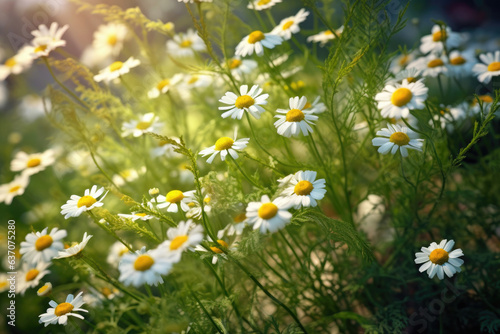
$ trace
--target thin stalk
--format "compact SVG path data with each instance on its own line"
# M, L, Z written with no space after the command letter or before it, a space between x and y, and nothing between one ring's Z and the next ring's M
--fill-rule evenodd
M264 187L255 182L252 178L250 178L233 157L229 154L227 156L234 164L240 172L251 184L260 189L264 189Z

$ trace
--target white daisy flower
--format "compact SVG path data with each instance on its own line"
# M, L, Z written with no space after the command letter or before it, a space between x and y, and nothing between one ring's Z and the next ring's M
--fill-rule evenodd
M17 276L18 278L16 282L16 293L21 293L19 294L24 295L27 289L33 288L39 285L40 281L46 274L51 273L47 268L52 264L49 262L38 262L35 267L27 263L23 263L22 269Z
M122 132L123 130L122 136L125 137L131 135L134 137L139 137L144 134L149 132L158 133L161 129L163 127L164 123L158 121L160 118L153 113L148 113L141 116L140 120L134 120L127 122L123 123L122 128Z
M441 105L440 108L439 115L434 115L433 117L434 121L440 124L441 128L445 129L449 132L453 132L456 124L461 120L465 119L467 115L467 108L466 104L464 104L454 107ZM429 125L433 126L434 122L430 119Z
M464 255L461 249L457 249L451 252L450 252L455 243L452 239L448 241L445 239L440 242L439 246L433 241L429 247L421 247L422 252L417 252L415 262L417 264L422 264L419 269L420 272L427 271L428 277L432 279L436 274L441 281L444 277L444 274L451 278L456 272L462 272L460 267L464 262L460 257Z
M443 31L439 25L434 25L431 31L430 35L423 36L421 39L420 51L424 54L431 52L438 53L442 52L444 48L445 43L448 50L458 47L462 42L462 38L460 34L452 31L450 27L446 27Z
M317 96L315 100L314 100L312 104L310 102L306 102L305 106L304 107L304 111L310 111L314 114L318 114L323 113L326 109L326 107L324 103L320 102L320 96Z
M131 57L124 62L118 61L113 62L112 64L101 70L98 74L94 76L94 80L97 82L103 81L107 83L114 80L127 73L129 73L131 68L137 67L141 63L140 60Z
M258 30L251 33L243 38L241 42L236 46L235 55L238 56L244 57L248 55L251 55L255 52L257 56L262 56L264 53L264 47L266 48L273 49L276 45L280 45L282 42L282 38L279 36L272 33L264 33Z
M229 60L228 62L228 66L231 71L232 75L237 77L239 78L244 75L247 74L251 73L258 67L258 63L256 61L249 59L241 59L240 57L236 56L235 57Z
M131 214L118 214L118 216L123 218L130 219L133 221L139 220L144 221L150 220L156 217L149 215L145 213L139 212L134 212Z
M182 84L185 88L189 90L194 89L207 87L211 85L213 81L213 80L212 76L204 74L190 74L185 76Z
M211 164L216 156L220 153L221 159L223 162L228 154L230 154L232 158L236 160L239 156L236 150L243 150L248 144L249 138L236 139L237 137L237 131L235 128L233 139L229 137L222 137L218 139L214 145L208 148L202 150L199 154L204 157L208 155L211 156L207 159L207 163Z
M53 22L49 28L43 24L38 27L38 30L32 31L31 34L36 37L31 42L33 47L33 51L32 55L34 59L44 56L48 56L51 51L59 47L62 47L66 45L66 41L61 39L61 38L64 33L70 26L66 25L60 28L59 27L57 22Z
M156 98L163 94L167 93L170 89L174 87L181 82L184 76L181 74L175 74L172 78L166 79L161 80L159 83L148 92L148 97L151 99Z
M225 229L217 231L217 240L215 243L210 236L206 237L209 243L214 245L209 247L211 251L215 253L212 258L212 264L216 264L220 258L227 261L227 256L219 247L221 246L229 250L233 250L236 248L236 244L227 242L223 240L225 232ZM208 252L206 248L198 244L194 249L195 251Z
M96 50L98 50L107 56L117 57L123 47L125 41L128 36L128 30L126 26L122 24L118 23L107 23L109 24L99 26L98 30L94 33L93 37L94 37L92 46Z
M247 224L248 219L245 212L241 212L233 217L233 222L229 224L225 227L226 233L229 237L235 235L240 236L243 232L244 229Z
M122 243L118 241L116 241L111 247L108 253L107 257L106 262L114 267L117 267L123 255L129 252L129 249Z
M189 211L189 207L188 203L193 201L195 190L184 192L177 190L173 190L168 192L166 196L160 195L151 201L152 204L157 204L157 208L167 208L167 212L171 212L175 213L178 212L180 205L181 210L185 212Z
M88 189L85 190L84 196L81 197L77 195L71 195L70 199L65 204L61 206L61 214L65 216L65 220L71 217L78 217L84 212L103 205L102 201L107 194L107 192L99 199L97 198L104 193L105 189L102 186L99 190L95 184L90 190Z
M82 292L81 292L75 297L71 294L68 295L65 302L59 304L53 300L50 301L49 304L52 308L48 308L46 313L39 315L40 318L39 323L44 325L46 327L50 324L66 325L68 320L68 316L78 317L76 318L84 319L84 317L74 312L89 312L86 310L81 308L81 306L86 303L83 301Z
M316 180L317 172L315 171L300 171L277 181L281 183L281 186L286 186L281 195L285 196L296 209L303 207L317 207L317 201L323 199L326 193L325 184L325 179L320 179Z
M181 33L174 36L172 40L167 41L166 48L167 46L167 52L177 57L190 57L194 56L195 52L202 52L206 50L206 47L201 37L199 37L196 31L192 29L188 29L187 33Z
M33 48L30 46L24 46L19 50L17 54L12 57L7 59L4 64L0 64L0 81L4 80L11 74L19 74L24 71L30 67L33 61L33 57L31 56Z
M147 169L144 165L143 167L138 170L130 168L129 169L125 169L121 171L117 174L113 175L112 180L114 184L118 186L122 186L128 183L132 182L136 180L140 177L140 175L145 173Z
M300 30L299 24L305 20L310 13L303 8L301 8L297 14L293 16L288 17L282 20L281 21L278 26L275 27L271 32L271 34L275 34L281 37L285 40L291 39L292 35L298 33Z
M167 235L168 239L158 246L164 253L168 253L168 256L171 257L173 262L179 262L182 256L182 252L198 245L203 239L203 226L195 224L190 219L185 222L183 221L179 222L178 227L172 227L167 230Z
M413 83L409 83L407 79L404 79L402 84L386 85L383 91L375 96L375 99L378 103L377 107L381 110L382 117L399 119L408 117L410 110L425 108L424 102L427 98L428 88L423 83L423 79Z
M41 232L29 233L26 237L26 241L21 242L20 252L22 255L22 260L27 263L36 265L40 262L50 262L54 257L58 255L58 252L64 248L63 244L60 240L68 235L67 234L66 230L60 230L57 228L53 228L49 234L47 234L48 226Z
M30 176L44 170L48 166L52 165L55 160L55 150L50 149L41 153L29 154L21 151L16 154L10 165L11 171L21 172L26 175Z
M493 102L493 97L490 95L478 95L478 97L482 104L483 108L482 112L485 114L489 113ZM476 115L480 113L481 113L481 107L476 98L474 98L471 103L470 107L470 111L472 115Z
M315 109L304 109L308 100L305 96L299 97L297 96L289 99L289 110L285 109L277 109L277 112L285 115L277 115L274 117L279 119L274 124L277 129L278 134L286 137L297 136L301 133L305 136L313 132L310 124L314 125L314 121L318 120L318 116L313 115Z
M66 258L70 257L75 256L81 252L86 246L88 242L92 237L92 235L87 235L87 232L85 232L81 243L79 243L71 247L65 249L61 251L60 250L56 259Z
M422 76L426 77L428 76L432 77L436 77L440 74L448 74L448 61L444 55L440 56L432 53L427 56L421 57L410 63L407 67L408 69L412 68L416 68L422 72Z
M198 200L193 198L193 202L189 203L190 209L186 214L186 218L202 219L202 211L201 206ZM203 203L203 210L205 213L209 213L211 211L211 207L210 202L211 202L211 198L208 194L204 196Z
M40 297L49 295L52 291L52 284L49 282L47 282L41 287L37 290L37 296L41 296Z
M323 47L330 41L336 38L336 36L334 35L340 36L343 32L344 28L344 26L339 27L341 28L336 29L334 34L331 30L327 30L319 32L318 34L312 35L307 38L307 42L311 42L320 43L320 46Z
M249 92L247 84L240 87L240 96L239 96L232 92L226 92L224 96L218 101L230 106L219 107L219 110L225 110L220 117L225 118L231 116L232 119L241 119L245 110L258 120L260 118L260 114L265 111L262 105L266 105L269 94L261 94L263 90L257 85L253 85Z
M415 52L410 52L408 53L403 53L393 58L390 65L390 70L392 73L397 75L400 72L410 63L415 59Z
M252 0L247 6L247 8L252 9L259 11L270 8L277 4L282 2L282 0Z
M398 73L394 75L394 77L387 80L386 84L402 83L402 81L406 79L408 83L413 83L421 79L421 75L422 71L416 68L410 68L403 70Z
M13 181L6 184L0 185L0 203L5 203L6 205L10 205L12 201L15 196L19 196L23 194L29 183L29 176L21 174L16 176Z
M476 65L477 61L475 57L475 51L471 49L464 51L453 50L449 55L448 71L449 75L458 78L464 77L468 76L472 74L472 68Z
M500 51L495 51L495 53L488 53L479 55L480 60L484 63L475 64L472 70L477 77L479 82L486 84L490 82L492 77L500 75Z
M246 211L246 215L248 218L247 224L252 225L254 230L259 229L262 234L269 232L273 233L285 227L286 224L290 222L292 215L288 210L291 205L287 200L281 197L276 198L272 203L270 199L267 195L263 195L260 202L250 202L247 207Z
M145 284L156 286L163 283L162 275L167 275L171 270L173 263L170 257L167 256L163 249L157 248L146 252L146 248L144 247L140 250L136 251L136 253L130 253L124 254L119 264L119 268L120 274L119 281L124 283L127 287L131 285L139 287Z
M387 123L388 128L384 128L376 133L377 137L372 140L373 146L380 146L378 152L382 154L386 154L390 152L394 155L399 149L403 157L408 157L408 149L414 149L422 152L423 143L424 139L419 139L417 134L407 127L396 124L391 124Z

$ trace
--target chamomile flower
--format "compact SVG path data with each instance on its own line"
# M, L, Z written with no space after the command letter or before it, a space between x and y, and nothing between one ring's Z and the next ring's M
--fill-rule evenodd
M164 252L170 254L167 256L171 257L173 262L179 262L183 251L196 246L203 240L203 229L201 225L194 224L192 220L180 221L177 227L172 227L167 230L167 237L169 238L157 247Z
M236 245L235 244L226 242L224 239L225 229L217 231L217 240L215 243L209 235L206 240L213 245L209 247L211 251L215 253L212 258L212 264L216 264L219 259L227 260L227 255L221 250L221 246L229 250L234 250ZM194 249L195 251L208 252L206 248L198 244Z
M20 293L21 295L25 294L26 290L38 286L40 280L47 274L51 272L47 268L52 264L49 262L38 262L35 267L27 263L23 263L22 270L17 274L18 279L16 283L16 293Z
M297 96L289 99L289 105L290 109L278 109L277 112L285 115L277 115L274 117L279 119L274 124L277 129L278 134L286 137L297 136L301 133L305 136L313 132L310 124L314 125L314 121L318 120L318 116L313 115L315 109L304 109L308 100L305 96L299 97Z
M228 66L231 71L232 75L240 77L246 74L252 73L258 66L258 64L256 61L249 59L241 59L240 57L236 56L235 57L229 60L228 62Z
M61 206L61 214L65 216L65 220L71 217L78 217L84 212L103 205L102 201L108 193L106 192L99 200L99 198L105 191L104 187L99 188L98 190L96 184L90 189L86 189L83 196L81 197L77 195L71 195L70 199L65 204Z
M139 66L141 62L137 59L131 57L124 62L118 61L113 62L112 64L101 70L98 74L94 76L94 80L97 82L103 81L107 83L116 79L127 73L129 73L131 68Z
M224 111L220 117L225 118L231 116L232 119L241 119L245 110L258 120L261 114L265 111L262 105L266 105L269 94L261 94L263 90L257 85L253 85L249 92L247 85L242 85L240 88L239 96L232 92L226 92L224 96L218 101L230 106L219 107L219 109Z
M448 74L448 61L444 55L440 56L432 53L427 56L419 58L409 64L407 68L416 68L422 72L422 76L427 77L436 77L441 74Z
M163 283L162 275L167 275L171 270L173 263L170 257L167 256L163 249L157 248L146 252L146 248L144 247L140 250L136 251L136 253L130 253L124 254L120 262L119 267L120 274L119 281L128 286L132 285L136 287L139 287L145 284L156 286Z
M74 312L89 312L86 310L80 307L86 303L83 301L82 292L81 292L74 298L73 294L69 294L64 302L59 304L53 300L48 303L52 307L47 309L46 313L39 315L39 323L44 325L46 327L51 324L67 325L68 317L71 316L81 319L85 318L81 315Z
M212 84L213 80L212 76L204 74L191 74L184 76L183 80L182 85L185 89L191 90L194 89L207 87Z
M413 83L421 79L421 75L422 71L416 68L409 68L404 70L403 70L396 74L395 74L393 78L389 79L386 83L387 84L402 83L402 81L406 79L408 83Z
M464 77L468 76L472 74L472 70L477 62L475 57L474 50L471 49L466 51L461 51L455 50L449 53L448 71L449 75L458 78Z
M17 172L21 171L25 176L30 176L44 170L48 166L52 165L55 160L55 150L50 149L41 153L29 154L21 151L17 153L12 161L10 166L11 170Z
M239 157L237 151L238 150L243 150L248 144L249 138L236 139L237 137L237 130L235 129L233 138L227 137L222 137L218 139L214 145L201 151L198 153L204 157L208 155L211 156L207 159L207 163L211 164L217 155L220 153L221 159L223 162L228 154L235 160Z
M411 52L407 53L403 53L393 58L391 62L390 69L391 72L397 75L400 72L410 63L415 59L415 54L414 52Z
M0 64L0 81L5 80L9 75L14 74L19 74L24 71L30 67L33 61L32 53L33 48L30 46L24 46L19 50L17 54L12 57L7 59L3 64Z
M181 33L174 36L172 40L167 41L166 48L167 46L167 52L177 57L189 57L194 56L195 52L202 52L206 50L206 47L201 37L199 37L196 31L190 28L186 33Z
M123 47L124 42L128 35L128 31L126 26L122 24L118 23L111 23L104 25L100 25L97 31L94 33L93 46L94 49L99 51L108 56L117 57Z
M7 206L11 204L14 197L22 195L27 187L29 183L29 177L25 175L21 174L16 176L13 181L6 184L0 185L0 203L4 202Z
M424 54L431 52L438 53L443 51L445 45L448 50L454 48L458 47L462 42L462 38L460 34L452 31L450 27L445 27L445 29L441 29L440 25L434 25L431 31L430 35L423 36L421 39L420 51Z
M132 182L136 180L143 174L147 171L147 168L144 166L138 170L130 168L122 170L117 174L113 175L112 180L114 184L118 186L122 186L128 183Z
M396 124L391 124L387 123L387 128L377 131L376 135L381 137L378 137L372 139L373 146L380 146L378 152L382 154L386 154L390 152L394 155L399 149L403 157L408 157L408 149L414 149L422 152L423 139L419 139L417 134L407 127Z
M416 82L410 83L405 78L401 84L389 84L385 86L383 91L375 96L375 99L378 103L378 109L380 109L382 117L399 119L408 117L410 109L411 110L424 108L424 102L427 98L428 88L423 83L421 79Z
M70 27L67 25L59 28L58 23L54 21L49 28L43 24L38 27L38 30L32 31L31 34L36 37L32 41L33 51L32 55L34 59L44 56L48 56L51 51L55 49L66 45L66 41L61 39L63 34Z
M292 35L298 33L300 30L299 24L305 20L310 13L303 8L302 7L296 15L288 17L282 20L271 32L271 34L275 34L281 37L285 40L291 39Z
M170 78L164 79L158 82L155 87L152 88L148 93L148 97L151 99L156 98L163 94L167 93L172 87L176 87L182 80L184 75L180 74L175 74L174 76Z
M493 102L493 97L490 95L478 95L477 98L474 98L471 103L470 107L470 111L472 115L476 115L482 112L484 114L485 114L489 113ZM482 102L479 104L478 99ZM482 103L482 111L481 109L481 105Z
M37 296L39 296L41 297L49 295L52 291L52 284L49 282L47 282L41 287L37 290Z
M106 262L114 267L117 267L123 255L129 252L129 249L122 243L118 241L116 241L111 247L108 253L107 257Z
M280 180L278 180L282 186L286 187L281 194L281 195L285 196L296 209L303 207L317 207L317 201L322 199L325 195L326 191L325 186L325 179L316 179L317 172L313 171L300 171L290 176Z
M312 104L308 102L307 101L304 107L305 112L306 111L312 111L313 114L318 114L323 113L326 109L326 107L324 103L320 102L320 96L317 96L315 100L314 100Z
M86 246L88 242L92 237L92 235L87 235L87 232L85 232L83 237L82 242L70 247L65 249L61 251L60 250L56 259L66 258L70 257L75 256L81 252Z
M307 38L307 42L311 42L320 43L320 46L323 47L330 41L336 38L336 35L339 36L343 33L344 27L345 26L341 26L341 27L335 30L335 35L331 30L327 30L319 32L318 34L312 35Z
M238 56L244 57L248 55L252 55L255 51L256 56L262 56L264 53L264 48L272 49L276 46L282 44L282 38L279 36L272 33L264 33L261 31L257 30L252 32L248 35L244 37L240 43L236 46L235 55Z
M450 252L455 243L452 239L448 241L444 238L439 244L432 242L429 247L421 247L422 252L417 252L415 262L417 264L422 264L419 269L420 272L427 271L428 277L432 279L436 274L441 281L444 277L444 274L451 278L456 272L461 272L461 266L464 262L460 257L464 255L461 249L457 249L451 252Z
M152 204L157 203L157 208L167 208L167 212L171 212L175 213L178 212L180 205L181 210L185 212L189 211L189 205L187 204L193 201L195 190L184 192L177 190L171 190L165 195L167 196L160 195L151 201Z
M118 214L118 216L123 218L130 219L133 221L139 220L144 221L150 220L156 217L149 215L145 213L139 212L134 212L131 214Z
M139 137L144 134L150 132L158 133L160 131L164 124L158 121L160 118L153 113L148 113L141 116L140 120L134 120L126 122L122 125L122 132L123 130L122 136L125 137L131 135L134 137Z
M463 104L455 107L440 105L439 115L434 115L433 117L434 121L440 125L442 129L446 128L448 132L453 132L455 125L461 120L465 119L467 115L467 105ZM430 119L429 123L432 127L433 121Z
M26 241L21 242L20 252L22 255L22 260L29 264L36 264L40 262L50 262L54 257L58 255L58 252L64 248L61 239L67 236L66 230L60 230L57 228L53 228L49 234L47 234L48 227L40 232L35 232L29 233L26 237Z
M480 60L484 63L475 64L472 70L477 77L479 82L487 84L491 81L492 77L500 75L500 51L495 51L495 53L488 53L479 55Z
M290 222L292 215L288 210L291 205L286 199L279 197L272 201L270 199L267 195L263 195L260 202L250 202L247 207L246 211L246 215L248 218L247 225L252 225L254 230L259 229L261 233L265 234L267 232L273 233L285 227L286 224Z
M277 4L282 2L282 0L252 0L247 6L247 8L252 9L259 11L270 8Z
M225 227L226 233L229 236L235 235L240 236L243 232L244 229L247 224L248 219L245 212L241 212L233 217L233 221Z

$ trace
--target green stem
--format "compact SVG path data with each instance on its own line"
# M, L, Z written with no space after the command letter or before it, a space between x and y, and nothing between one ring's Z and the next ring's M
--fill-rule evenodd
M253 179L248 176L245 172L239 165L235 159L229 154L227 154L227 158L228 156L230 161L231 160L240 172L251 184L260 189L264 189L264 187L255 182Z

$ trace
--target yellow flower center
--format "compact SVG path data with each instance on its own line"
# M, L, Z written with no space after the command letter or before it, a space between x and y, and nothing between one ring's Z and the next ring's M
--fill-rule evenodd
M297 109L292 109L288 111L286 115L286 121L289 122L299 122L303 120L304 120L305 116L303 112L301 110Z
M282 30L286 30L290 28L294 23L294 21L292 20L287 21L284 25L283 24Z
M408 83L412 83L416 81L416 78L414 77L408 77L407 79Z
M267 219L266 220L273 218L276 215L278 211L278 207L275 204L271 203L265 203L263 204L262 204L258 211L258 216L263 219Z
M37 158L32 158L34 159L30 159L27 163L27 167L29 168L36 167L36 166L40 165L41 161L41 159Z
M487 69L492 72L495 71L499 71L500 69L500 62L493 62L489 64Z
M430 68L434 68L436 67L443 66L444 64L444 63L441 59L437 58L439 59L434 59L430 61L429 61L427 66Z
M148 214L144 213L136 213L133 215L141 217L144 217Z
M229 65L229 68L232 69L238 68L242 63L242 61L238 59L232 59Z
M209 197L205 197L207 198L203 198L205 199L203 200L205 204L209 204L211 202L211 198Z
M222 137L218 139L215 144L215 150L221 151L222 150L226 150L230 148L231 148L234 143L234 140L228 137Z
M120 250L118 254L119 257L121 257L125 254L128 253L128 248L124 248Z
M5 64L7 67L11 67L11 68L15 66L17 63L13 56L12 58L7 59L5 63Z
M248 108L253 105L254 105L255 101L251 96L247 95L244 95L240 96L236 99L235 106L240 109L247 108Z
M112 293L112 290L107 287L103 287L101 290L101 292L105 297L109 297Z
M311 182L304 180L297 183L294 188L294 193L297 195L304 196L309 195L314 188Z
M301 80L299 80L295 82L290 83L292 84L290 85L293 90L297 91L305 87L305 83Z
M188 84L192 84L198 81L199 79L199 77L197 76L192 76L188 82Z
M433 263L435 264L442 265L448 261L449 257L449 256L448 252L443 249L434 249L429 256L429 260Z
M117 61L113 63L109 66L110 71L113 72L119 70L123 67L123 62L119 61Z
M14 186L9 189L9 193L13 193L17 191L22 187L18 185L17 185L15 186Z
M214 252L220 254L224 252L220 249L216 247L212 246L209 248ZM221 240L217 240L217 243L222 246L226 248L228 247L228 245L225 241Z
M178 190L173 190L169 192L168 192L166 196L166 201L172 203L177 203L184 199L184 195L182 191Z
M239 214L233 218L233 221L236 223L240 223L242 222L247 218L245 213L241 213Z
M306 102L306 103L303 109L308 109L312 107L312 104L310 102Z
M401 67L402 66L406 65L409 59L409 56L408 55L404 55L399 59L398 63Z
M400 132L396 132L392 134L389 139L390 141L391 142L399 146L409 145L407 144L411 141L410 140L409 136L406 133Z
M170 84L170 83L169 79L165 79L161 81L159 81L161 82L157 84L157 88L159 91L163 91L161 90L166 86Z
M138 271L145 271L151 268L151 267L155 262L152 257L146 254L141 254L143 255L138 256L134 263L134 269Z
M148 129L151 125L151 122L150 122L141 121L137 123L136 128L136 129L140 130L144 130Z
M453 65L461 65L465 63L466 63L466 59L460 56L455 57L450 59L450 64Z
M107 40L107 43L112 46L116 45L116 44L118 40L117 36L114 34L113 34L109 36Z
M36 240L35 245L35 249L38 251L42 251L52 245L53 241L52 237L49 235L43 235Z
M323 33L326 35L333 35L333 32L329 30L328 30Z
M392 95L391 100L392 104L396 106L401 107L405 105L410 102L413 96L412 92L407 88L398 88Z
M3 281L1 282L0 283L0 289L1 289L7 286L8 285L7 281Z
M181 46L179 47L186 48L187 48L191 46L192 45L192 41L190 40L186 40L182 41L179 45Z
M487 95L483 95L479 96L479 99L483 102L487 103L491 103L493 102L493 98L491 96Z
M444 30L440 30L432 34L433 40L435 42L440 42L446 41L447 37L448 39L447 32Z
M253 44L260 41L264 39L265 37L264 33L263 33L260 31L256 30L249 34L248 39L248 43Z
M271 2L271 0L259 0L257 3L257 5L261 6L264 5L269 4L267 3Z
M38 288L37 294L38 293L40 294L45 292L49 287L48 285L46 285L42 286L39 290Z
M77 207L79 208L83 206L87 207L87 208L92 206L93 204L97 202L97 201L94 197L90 196L84 196L80 198L77 203Z
M64 302L64 303L59 304L55 309L54 314L59 317L68 313L72 311L74 307L72 304Z
M34 50L35 53L39 52L43 52L47 49L47 45L41 45L37 46Z
M33 280L38 276L39 272L37 269L31 269L26 273L25 280L28 282Z
M182 236L178 236L173 239L170 244L170 250L176 250L179 248L188 240L188 236L186 235L180 235Z

